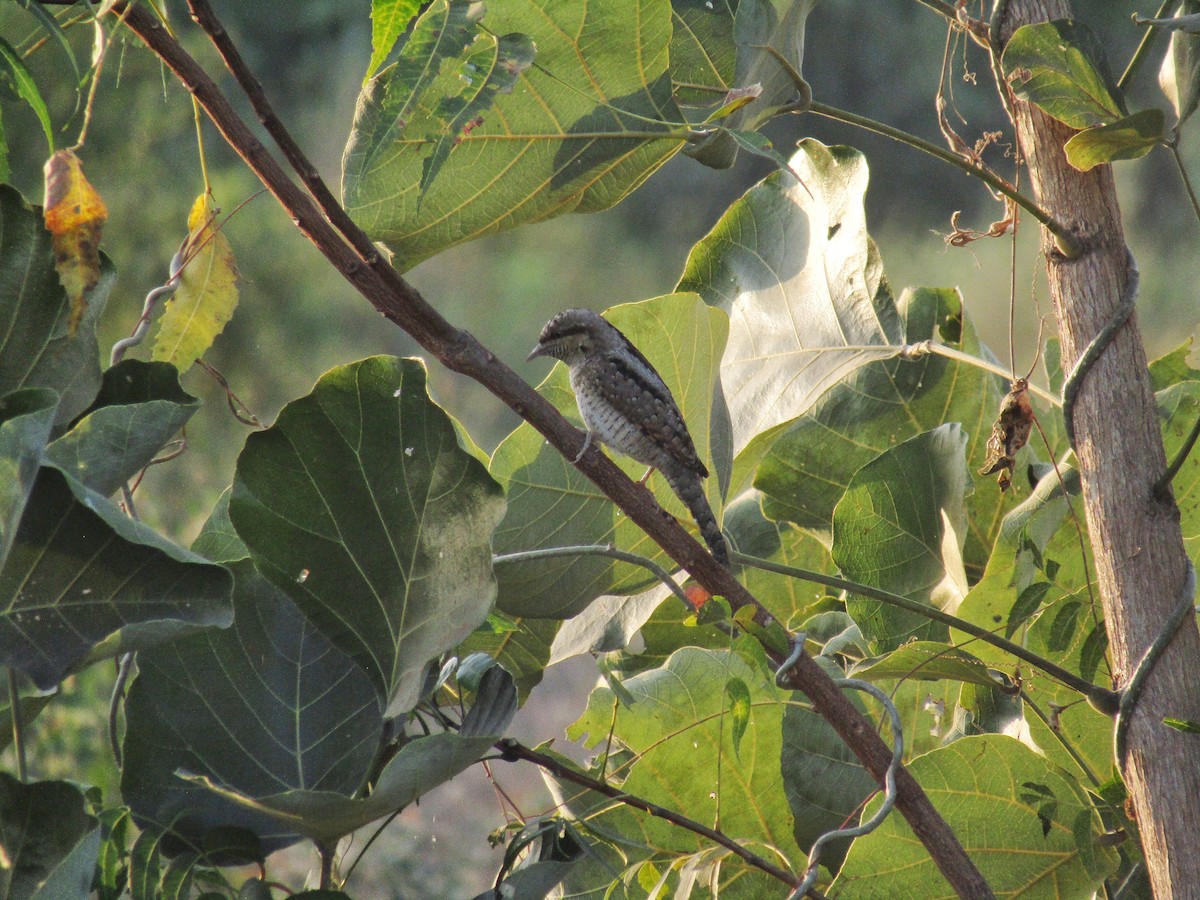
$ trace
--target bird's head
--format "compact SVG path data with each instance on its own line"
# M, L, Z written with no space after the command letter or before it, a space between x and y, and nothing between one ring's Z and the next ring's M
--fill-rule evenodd
M569 367L577 365L595 353L620 347L625 342L621 333L595 312L585 309L569 309L559 313L549 320L542 330L536 345L527 358L529 360L543 356L561 360Z

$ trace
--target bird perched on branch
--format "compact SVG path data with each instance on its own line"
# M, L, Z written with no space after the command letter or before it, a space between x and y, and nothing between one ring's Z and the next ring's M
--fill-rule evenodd
M709 475L698 455L677 403L660 375L625 335L595 312L584 309L568 309L549 319L528 359L544 356L559 359L568 366L570 382L588 434L575 463L596 440L662 473L668 484L688 508L712 554L724 566L730 565L725 541L703 490L701 479Z

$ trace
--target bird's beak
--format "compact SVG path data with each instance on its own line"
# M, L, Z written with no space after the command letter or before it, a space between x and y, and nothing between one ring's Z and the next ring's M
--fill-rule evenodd
M530 361L537 357L545 355L545 348L539 342L528 355L525 361Z

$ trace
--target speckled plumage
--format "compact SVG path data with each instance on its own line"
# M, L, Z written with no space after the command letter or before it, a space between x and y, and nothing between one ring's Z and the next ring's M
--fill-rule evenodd
M674 397L655 369L622 333L596 313L583 309L569 309L553 317L543 329L530 358L547 355L561 360L568 366L570 382L589 436L661 472L670 487L688 507L713 555L724 565L729 565L725 541L705 496L700 479L709 475L698 454Z

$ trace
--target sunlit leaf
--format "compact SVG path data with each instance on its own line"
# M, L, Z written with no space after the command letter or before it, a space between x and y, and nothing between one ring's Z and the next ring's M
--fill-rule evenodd
M238 301L238 274L231 246L215 221L219 210L212 206L210 194L204 193L197 198L188 217L188 235L184 257L186 261L176 293L166 303L152 350L152 360L171 363L183 374L206 352L232 316Z
M372 54L364 80L369 79L388 56L399 37L403 34L421 7L421 0L372 0L371 14L372 26Z
M1049 115L1076 129L1083 129L1113 121L1127 115L1123 99L1107 63L1103 46L1093 31L1083 22L1064 19L1022 26L1015 31L1005 47L1002 59L1003 70L1018 97L1035 104Z
M486 34L471 33L479 6L462 0L437 0L421 15L396 64L374 76L363 91L344 158L343 193L347 209L372 238L385 242L395 253L395 262L402 270L451 245L562 213L606 210L630 192L681 147L686 132L674 99L667 65L672 16L668 0L609 0L601 4L562 3L555 0L491 0L486 6ZM509 77L509 68L526 66L530 43L536 47L536 64L522 72L512 93L494 93L494 104L473 113L472 128L455 130L443 104L454 106L495 79ZM435 180L428 182L429 159L441 149L449 151Z
M1159 74L1159 83L1164 93L1174 108L1176 115L1176 128L1180 128L1195 111L1200 100L1200 37L1196 33L1179 30L1171 34L1170 51L1165 55ZM1200 21L1200 0L1182 0L1178 8L1181 14L1194 16Z
M1163 112L1157 109L1146 109L1134 114L1079 132L1066 142L1064 149L1068 162L1078 170L1087 171L1099 165L1115 161L1141 158L1165 139L1164 128L1165 124Z
M86 311L86 293L96 286L101 274L99 248L103 227L109 214L101 197L84 176L81 161L72 150L61 150L54 153L45 165L45 186L44 217L46 228L51 233L56 268L72 307L67 329L72 336L76 333Z
M474 456L462 449L453 421L428 397L424 364L420 360L374 357L326 372L309 395L288 405L270 429L250 435L240 457L230 505L230 518L261 572L288 594L320 632L367 671L389 715L408 710L417 702L427 662L458 644L486 618L495 595L489 538L504 510L503 491Z
M1095 844L1103 826L1078 781L1065 777L1053 763L1016 740L1001 734L963 738L911 761L908 769L952 828L996 895L1053 898L1091 896L1119 862L1115 850ZM832 890L846 895L948 897L954 894L902 816L891 815L876 831L855 841ZM869 817L881 802L875 798L863 813ZM1040 785L1036 794L1024 785Z
M971 484L963 456L967 439L958 425L948 424L899 444L856 472L834 512L832 556L847 579L880 588L953 614L967 593L967 583L961 555L966 529L965 496ZM934 640L945 639L947 626L869 598L851 595L846 608L867 638L882 648L894 649L913 636Z
M55 142L48 111L46 105L36 84L18 53L6 40L0 37L0 57L6 66L7 72L18 96L31 106L42 127L47 143L48 150L53 154Z

